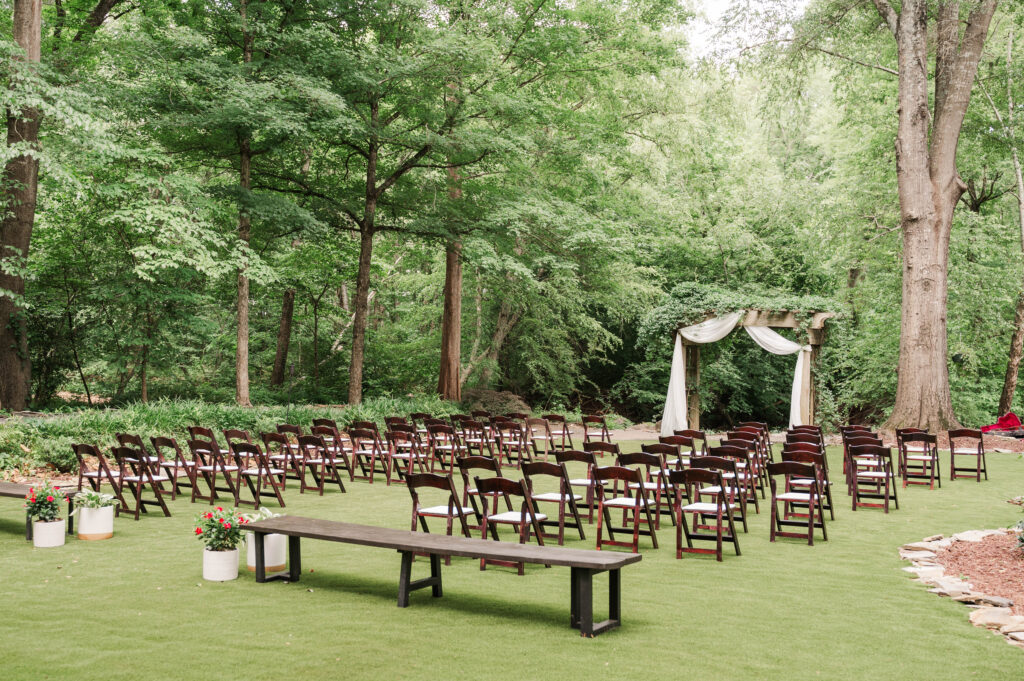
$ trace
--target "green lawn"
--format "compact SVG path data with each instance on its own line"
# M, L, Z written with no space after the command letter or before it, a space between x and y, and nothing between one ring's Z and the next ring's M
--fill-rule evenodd
M244 568L238 581L220 584L201 581L201 545L191 534L193 515L204 506L180 500L172 505L173 518L117 519L113 540L97 542L70 541L64 548L37 550L25 541L18 501L0 500L1 679L5 681L49 679L474 679L846 679L1022 679L1024 652L969 624L965 606L929 594L902 571L897 546L932 534L1010 525L1021 515L1003 500L1024 492L1024 462L1015 454L990 455L990 482L945 481L942 490L902 490L902 509L886 515L873 509L851 512L841 488L836 521L829 525L830 540L811 547L794 539L769 544L766 506L741 538L742 557L728 555L722 565L701 555L674 559L674 530L664 525L659 550L643 548L643 562L623 569L623 628L586 641L568 626L569 570L529 565L523 578L502 567L479 571L477 562L458 558L444 570L445 598L434 601L427 590L414 592L409 609L396 608L397 552L305 540L302 583L257 585ZM409 526L410 500L405 488L352 482L346 495L333 491L321 498L288 490L289 513L402 528ZM605 580L597 579L595 614L604 617ZM593 528L587 540L570 546L593 548ZM840 470L839 453L832 451L832 470ZM414 569L420 575L428 568L421 558Z

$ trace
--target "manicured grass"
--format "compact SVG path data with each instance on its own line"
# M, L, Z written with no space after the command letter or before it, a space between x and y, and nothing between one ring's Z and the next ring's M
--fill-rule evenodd
M389 551L305 540L301 583L257 585L244 569L238 581L220 584L201 581L201 545L191 535L193 515L205 506L180 500L172 505L173 518L117 519L115 539L99 542L70 541L64 548L37 550L25 541L18 501L0 499L0 596L2 600L0 676L3 680L74 679L650 679L1021 679L1024 652L969 624L965 606L929 594L902 571L897 546L932 534L1011 525L1021 514L1003 500L1024 492L1024 461L1014 454L990 455L990 482L944 481L942 490L902 489L900 511L850 510L840 487L836 521L829 525L830 540L811 547L791 539L769 544L766 506L741 538L742 557L727 554L722 565L699 555L674 559L674 529L664 524L659 551L645 544L642 563L623 569L623 628L588 641L568 627L569 577L567 569L528 566L524 578L503 567L480 572L477 562L457 558L444 571L444 599L431 599L428 589L414 593L408 609L395 607L399 556ZM330 492L321 498L288 490L288 513L407 528L411 503L405 488L351 482L348 493ZM605 579L597 580L595 615L604 616ZM593 527L586 540L568 545L593 548ZM838 452L830 452L833 471L840 471ZM421 575L428 567L421 558L413 570Z

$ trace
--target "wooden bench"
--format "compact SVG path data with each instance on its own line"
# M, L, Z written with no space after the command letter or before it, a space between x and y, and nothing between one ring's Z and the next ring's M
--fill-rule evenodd
M300 538L307 538L392 549L401 553L401 560L398 591L398 607L408 607L410 591L430 587L433 597L442 597L441 563L442 556L456 556L569 567L571 571L570 626L579 629L583 637L592 637L621 625L621 595L620 568L642 560L639 554L607 552L513 543L394 529L295 516L282 516L248 524L244 529L254 532L256 561L255 576L257 583L277 579L293 582L299 581L301 572ZM271 532L289 536L289 568L287 573L268 577L265 571L263 547L265 535ZM593 620L593 574L609 572L609 619L595 624ZM417 580L411 580L413 558L416 553L429 555L431 576Z
M15 498L23 501L33 487L29 485L5 482L0 482L0 497ZM74 502L73 495L76 490L60 489L62 493L67 494L68 501L67 534L74 534L74 517L72 514ZM32 540L33 536L32 527L32 517L26 513L26 540Z

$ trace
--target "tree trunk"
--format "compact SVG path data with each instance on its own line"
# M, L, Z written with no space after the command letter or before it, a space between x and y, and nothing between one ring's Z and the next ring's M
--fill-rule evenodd
M1020 364L1024 350L1024 283L1022 283L1022 290L1017 299L1014 323L1014 331L1011 339L1007 370L999 403L998 414L1003 415L1012 410L1012 405L1015 394Z
M26 312L20 301L25 291L25 279L19 274L10 274L0 267L0 408L14 411L26 409L31 369L27 335ZM0 224L0 258L12 259L15 273L21 270L28 255L35 214L38 183L38 159L23 154L8 161L4 169L3 185L6 189L2 204L3 218ZM41 55L41 0L15 0L13 12L13 39L25 52L26 61L39 63ZM41 112L31 107L18 112L7 111L7 142L9 146L19 142L37 146Z
M249 362L249 281L244 267L238 271L237 282L236 388L236 403L242 406L251 406L250 395ZM251 188L251 153L250 138L247 133L240 136L239 143L240 171L240 186L246 195ZM240 8L243 42L243 61L248 65L252 60L253 38L248 31L246 11L248 6L246 0L242 0ZM240 240L247 246L250 240L251 222L247 207L241 207L239 211L238 232Z
M354 307L351 357L349 375L348 404L359 404L362 400L362 384L363 366L365 351L365 334L367 322L369 303L369 278L372 259L373 233L364 227L361 231L360 250Z
M272 386L277 387L283 385L292 326L295 297L296 293L295 289L288 289L284 292L275 358L270 382Z
M928 0L904 0L898 15L888 0L873 0L896 40L899 70L898 127L895 147L903 242L903 292L897 390L893 410L883 429L918 427L935 432L959 426L952 409L947 358L947 325L948 251L953 212L965 188L956 168L956 149L996 0L981 0L972 10L961 39L958 2L950 0L938 4L935 37L934 116L929 115L928 34Z
M461 401L461 337L462 277L461 244L455 241L448 244L446 251L446 261L445 280L443 296L444 302L441 330L441 357L438 388L439 395L445 400Z
M480 385L485 388L489 387L492 379L493 371L498 359L501 350L508 335L518 322L521 313L513 313L510 306L507 302L503 302L500 307L490 345L484 357L485 361L480 372Z

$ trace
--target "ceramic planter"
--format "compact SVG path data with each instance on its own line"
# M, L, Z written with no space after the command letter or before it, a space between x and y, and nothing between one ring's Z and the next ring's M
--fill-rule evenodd
M63 519L51 522L33 521L33 542L35 547L44 548L63 546L65 543L66 521Z
M287 553L287 536L279 534L267 534L264 538L264 563L266 572L279 572L286 569ZM256 558L255 541L253 533L247 533L246 537L247 551L246 555L247 571L256 572Z
M203 555L203 579L210 581L228 581L236 579L238 575L238 560L239 552L237 548L223 551L214 551L204 548Z
M98 540L107 539L113 536L114 506L106 506L97 508L87 508L83 507L78 510L79 523L77 534L78 539L85 540Z

